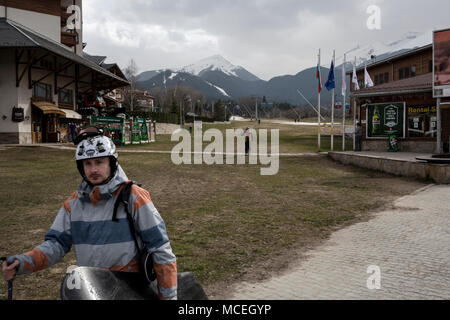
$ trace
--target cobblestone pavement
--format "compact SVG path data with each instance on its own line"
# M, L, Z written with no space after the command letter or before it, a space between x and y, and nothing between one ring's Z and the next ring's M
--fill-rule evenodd
M346 300L363 299L450 299L450 185L431 185L396 201L392 210L388 210L376 213L370 221L358 223L335 232L324 244L308 253L306 257L298 262L298 267L281 275L260 283L239 283L226 299L281 299L285 300L310 299L342 299ZM368 285L373 288L377 286L372 269L367 268L372 265L380 267L380 289L368 289Z

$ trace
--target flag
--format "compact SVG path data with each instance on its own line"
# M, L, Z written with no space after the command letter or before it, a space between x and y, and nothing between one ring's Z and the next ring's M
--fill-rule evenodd
M320 66L318 63L316 70L316 77L318 80L318 92L320 95L323 86L322 81L320 67Z
M342 96L345 96L346 94L346 75L345 60L344 63L342 66Z
M355 90L360 90L356 73L356 67L357 66L353 65L353 69L352 82L355 86Z
M334 63L332 60L327 82L326 81L325 86L327 89L329 91L335 88L335 84L334 69Z
M372 79L370 77L369 72L368 74L367 70L365 66L365 70L364 79L365 87L373 87L374 85Z

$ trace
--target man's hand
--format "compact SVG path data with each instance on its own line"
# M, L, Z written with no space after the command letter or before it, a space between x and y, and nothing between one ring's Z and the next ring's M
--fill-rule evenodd
M18 268L20 264L19 260L15 260L12 264L8 266L6 261L4 261L2 265L3 279L6 281L12 280L14 277L17 271L16 267L17 268Z

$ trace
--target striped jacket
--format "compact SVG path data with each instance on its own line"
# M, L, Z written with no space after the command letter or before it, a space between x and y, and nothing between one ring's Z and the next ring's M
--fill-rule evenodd
M117 214L118 222L111 221L115 201L124 184L129 181L120 165L115 176L108 184L92 187L83 180L77 191L65 201L50 229L47 233L44 242L31 251L8 259L17 259L21 262L17 274L27 274L47 268L59 262L69 251L73 244L78 266L84 266L104 268L115 271L134 272L139 270L136 248L129 227L124 208L120 205ZM149 193L136 185L132 185L129 211L133 216L137 232L142 236L137 239L142 239L152 254L154 267L156 271L159 295L160 299L177 299L177 273L176 258L172 251L164 222L151 200Z

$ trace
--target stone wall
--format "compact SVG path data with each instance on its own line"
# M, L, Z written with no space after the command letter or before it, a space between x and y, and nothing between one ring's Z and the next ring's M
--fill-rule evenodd
M156 131L157 135L162 134L169 134L171 135L175 130L180 128L180 125L164 123L156 123Z
M15 132L11 133L8 133L0 132L0 144L19 144L19 133Z
M439 184L450 184L450 165L442 164L430 164L425 162L411 161L395 159L389 159L381 157L356 154L333 152L329 152L329 156L334 160L347 165L353 165L364 168L384 172L395 175L421 179L430 179Z
M435 152L436 148L436 142L432 141L408 140L398 140L398 146L400 151L409 152L416 152L431 153ZM377 151L386 152L389 148L387 139L383 140L367 140L363 141L362 146L362 151Z
M32 136L30 132L15 132L7 133L1 132L0 135L0 144L32 144Z

